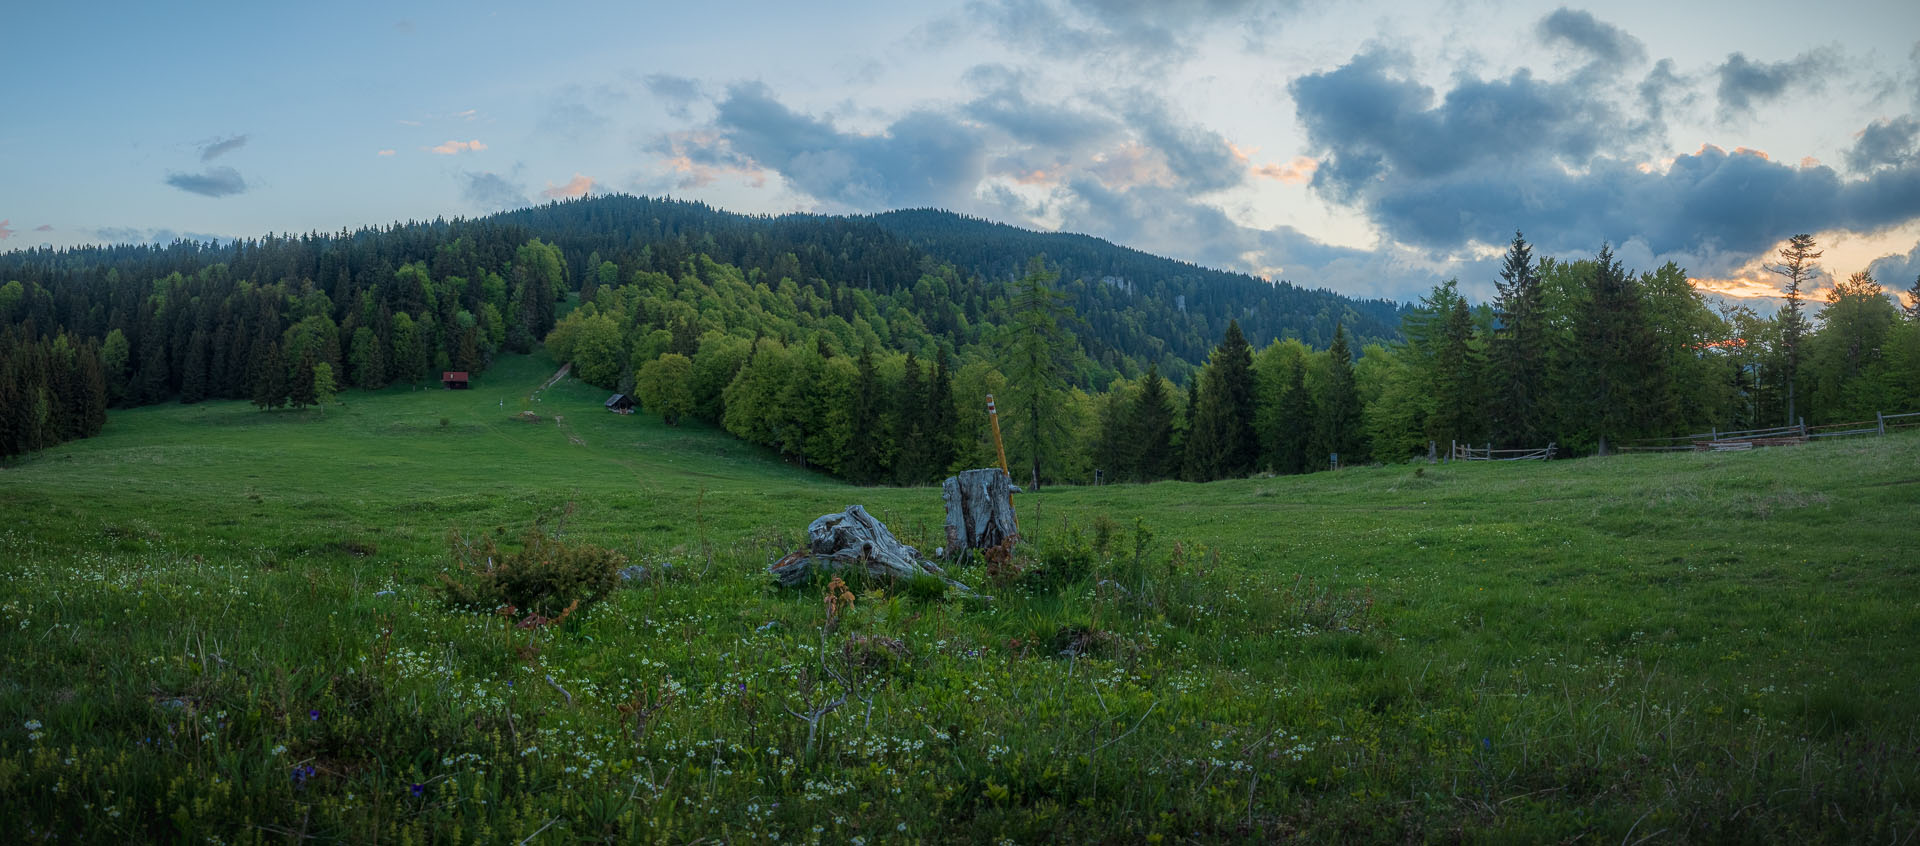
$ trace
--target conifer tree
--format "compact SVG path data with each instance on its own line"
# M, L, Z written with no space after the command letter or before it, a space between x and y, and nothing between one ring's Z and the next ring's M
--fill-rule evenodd
M928 460L934 477L942 477L951 470L956 457L958 434L958 416L954 401L952 377L949 367L949 354L942 345L934 362L933 374L928 391L925 422L922 428L922 436L928 444Z
M1785 303L1778 316L1781 327L1780 341L1785 371L1780 375L1786 387L1787 416L1786 425L1794 425L1799 418L1796 406L1796 386L1799 380L1801 341L1806 331L1806 320L1803 314L1802 287L1813 280L1813 262L1822 256L1824 252L1814 249L1815 242L1811 234L1797 234L1778 252L1783 264L1768 269L1788 280L1784 295Z
M1186 477L1201 481L1244 476L1252 471L1258 456L1258 442L1254 433L1253 380L1251 349L1235 320L1231 321L1222 342L1215 350L1201 378L1197 409L1185 456Z
M844 467L846 476L857 484L873 484L879 480L885 468L882 458L881 445L884 424L879 399L884 395L875 364L871 347L863 347L856 361L856 376L852 397L851 434L848 454Z
M1494 438L1509 446L1534 445L1544 437L1548 383L1547 317L1542 282L1531 257L1531 248L1517 231L1502 266L1494 308L1496 324L1493 336L1489 339L1490 415Z
M1479 441L1484 433L1481 364L1478 351L1474 347L1472 317L1464 298L1456 298L1449 309L1436 342L1434 352L1436 401L1432 426L1437 436L1470 443Z
M909 350L904 363L902 378L894 397L889 423L898 451L894 466L894 482L903 485L913 485L923 483L929 474L930 451L922 429L926 411L926 399L921 368L917 358Z
M295 364L289 380L288 395L289 406L297 410L316 404L318 399L316 390L315 373L319 360L312 346L308 346L302 353L299 361Z
M1133 440L1135 455L1128 463L1129 478L1139 481L1151 481L1170 478L1174 475L1173 421L1174 413L1167 383L1159 374L1157 364L1150 365L1130 413L1128 432Z
M250 379L252 386L252 403L264 411L277 408L286 403L287 394L286 364L278 345L270 341L256 342L253 370Z
M1658 360L1651 354L1656 344L1643 314L1641 298L1632 280L1611 253L1610 245L1603 244L1587 283L1587 296L1575 329L1575 347L1582 376L1574 381L1583 386L1585 429L1595 436L1603 453L1611 442L1640 433L1646 413L1644 404Z
M1333 341L1328 354L1328 377L1322 400L1318 404L1311 445L1303 460L1308 469L1316 469L1336 455L1342 467L1364 462L1364 434L1360 400L1355 383L1352 354L1342 325L1337 324Z
M1079 354L1078 342L1063 325L1073 319L1073 310L1065 304L1065 297L1051 287L1058 275L1047 268L1042 255L1031 258L1025 275L1013 284L1010 321L1001 334L1001 369L1009 381L1004 406L1019 423L1019 441L1029 462L1030 485L1039 488L1049 458L1069 436L1059 400L1066 388L1066 375Z

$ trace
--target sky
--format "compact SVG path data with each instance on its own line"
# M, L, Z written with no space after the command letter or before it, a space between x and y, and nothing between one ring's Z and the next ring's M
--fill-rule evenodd
M1411 301L1447 277L1477 300L1492 297L1500 255L1518 230L1542 257L1587 258L1608 242L1630 270L1678 262L1703 289L1763 306L1779 287L1766 265L1789 235L1815 233L1829 279L1864 270L1899 291L1920 278L1920 2L1612 2L1587 6L1484 0L1341 2L1230 0L961 0L957 2L466 3L194 4L19 4L5 14L12 37L0 67L0 249L325 231L488 212L593 193L668 195L750 213L860 213L933 206L1031 228L1083 232L1157 254L1358 296Z

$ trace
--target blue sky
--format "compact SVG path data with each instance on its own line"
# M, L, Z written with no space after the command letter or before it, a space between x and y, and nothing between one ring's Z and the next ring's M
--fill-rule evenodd
M1885 285L1906 289L1920 272L1920 3L1834 3L1809 15L1804 4L1616 2L1591 6L1469 0L1403 3L1101 0L966 0L937 4L642 3L246 4L37 4L8 10L9 49L0 55L0 249L321 230L491 211L590 191L670 194L749 212L863 212L928 204L1022 225L1087 232L1156 253L1359 295L1410 299L1449 275L1478 297L1490 295L1494 258L1517 227L1547 255L1586 257L1608 240L1632 268L1677 260L1707 288L1745 297L1770 292L1762 261L1791 233L1818 233L1833 275L1871 268Z

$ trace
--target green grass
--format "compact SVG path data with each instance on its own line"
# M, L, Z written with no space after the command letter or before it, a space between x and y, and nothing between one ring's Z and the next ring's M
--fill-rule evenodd
M937 489L856 489L779 462L712 429L602 412L603 393L569 380L527 400L554 368L539 357L504 359L465 392L395 388L319 412L261 412L234 402L117 411L103 435L0 468L0 815L16 841L435 841L888 841L1549 840L1900 841L1920 826L1920 437L1909 435L1740 454L1651 456L1520 465L1402 466L1218 483L1055 489L1015 499L1040 559L1091 562L1084 578L989 587L978 566L956 575L996 595L989 604L928 597L922 585L859 585L856 606L829 629L820 587L782 592L763 573L816 516L860 502L923 550L936 544L942 512ZM510 630L496 617L446 609L435 590L451 530L514 541L534 521L668 571L548 630ZM810 731L802 715L844 696Z

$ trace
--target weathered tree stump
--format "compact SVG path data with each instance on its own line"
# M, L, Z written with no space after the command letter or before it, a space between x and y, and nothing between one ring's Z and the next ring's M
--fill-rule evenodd
M1007 474L997 467L963 471L942 483L946 514L944 555L952 561L970 550L979 550L991 560L1003 560L1018 540L1018 529L1011 498L1014 489Z
M880 522L859 505L851 505L842 513L822 515L808 526L808 547L786 555L770 568L782 586L792 587L804 582L812 572L832 572L851 567L861 567L870 577L908 579L921 575L931 575L970 594L972 589L948 577L940 567L923 557L916 549L901 542Z

